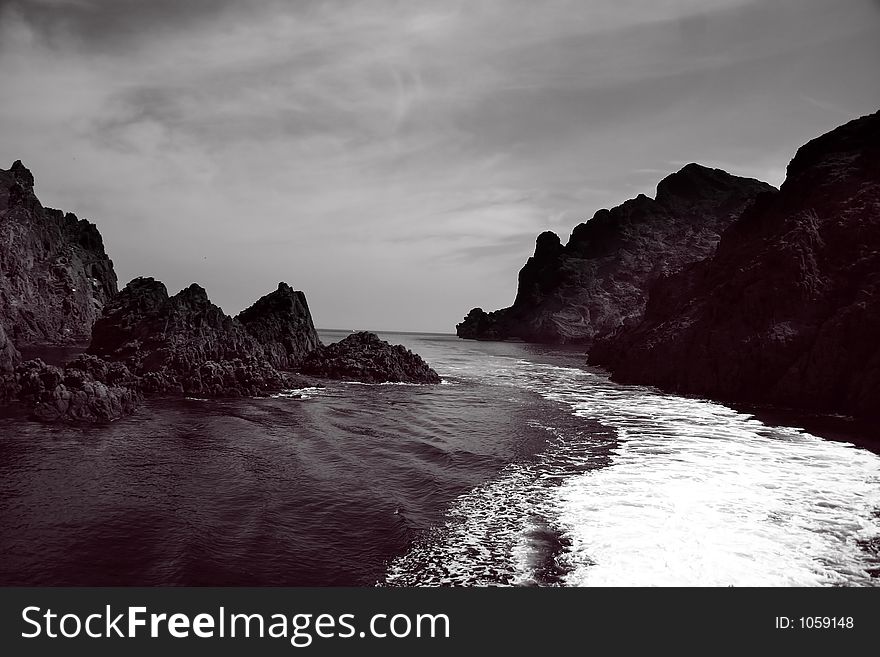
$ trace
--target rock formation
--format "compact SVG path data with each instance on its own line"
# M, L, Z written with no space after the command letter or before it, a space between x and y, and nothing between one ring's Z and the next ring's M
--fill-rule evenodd
M93 357L80 357L61 368L45 364L40 360L27 361L16 367L15 374L19 398L33 405L33 416L37 419L48 422L60 421L90 423L116 420L135 411L143 397L133 385L135 379L125 366L118 363L109 364Z
M289 379L272 365L272 358L286 351L288 344L305 344L314 332L310 317L303 318L300 328L308 334L299 340L291 327L284 336L272 303L263 304L264 313L252 313L250 320L260 326L270 326L276 329L275 337L285 337L285 342L261 342L240 322L227 315L209 300L204 288L194 284L171 297L162 283L150 278L137 278L130 282L105 309L104 314L95 325L88 352L106 360L124 363L140 379L140 388L147 393L173 393L215 397L226 396L257 395L287 387ZM280 315L289 320L288 312Z
M276 291L263 297L233 320L210 302L204 289L194 284L170 298L163 284L151 278L139 278L130 282L105 309L103 317L95 324L89 353L109 361L124 363L139 380L139 389L146 393L180 393L209 397L257 395L287 387L300 387L302 382L280 369L293 369L309 375L372 382L390 381L436 383L440 378L418 356L401 346L392 346L370 333L355 334L336 344L321 347L303 294L282 282Z
M576 226L564 247L557 235L548 231L538 236L535 252L520 272L517 295L512 307L488 313L479 308L473 309L457 327L458 337L494 340L519 339L532 342L589 344L595 337L607 333L640 316L644 310L649 288L653 282L709 255L717 243L720 233L762 193L772 190L771 186L756 180L733 176L720 170L690 164L659 182L655 199L641 195L609 210L599 210L590 221Z
M10 341L15 345L69 344L88 341L92 327L103 307L117 291L117 282L112 263L105 252L101 235L94 225L71 214L43 207L34 194L34 177L18 160L8 170L0 170L0 327L0 369L7 371L15 352L3 347Z
M117 294L117 279L97 228L87 221L42 206L34 194L32 174L17 160L8 171L0 171L0 401L20 399L33 405L35 418L50 421L92 422L113 420L135 409L144 394L184 394L205 397L254 396L306 384L288 370L296 370L310 353L321 347L304 294L283 283L233 319L210 301L204 289L194 284L171 297L163 284L151 278L136 278ZM323 375L374 381L440 381L422 360L402 347L393 347L376 339L350 344L346 352L333 347L311 365ZM22 364L17 346L72 344L91 340L88 354L60 368L35 359Z
M288 370L296 368L306 355L321 344L314 326L304 293L293 289L282 281L275 291L261 298L249 308L241 312L236 318L264 348L268 362L276 368Z
M301 371L306 374L334 379L349 380L371 383L392 382L419 383L440 383L440 378L434 370L429 367L421 357L400 345L392 345L378 338L373 332L359 332L350 335L341 341L320 347L309 354L302 363Z
M778 193L764 195L725 231L713 256L659 282L652 291L643 320L597 343L590 355L590 362L609 368L617 381L653 384L672 391L759 404L771 404L859 415L880 414L880 224L880 112L846 124L802 146L788 167L786 179Z

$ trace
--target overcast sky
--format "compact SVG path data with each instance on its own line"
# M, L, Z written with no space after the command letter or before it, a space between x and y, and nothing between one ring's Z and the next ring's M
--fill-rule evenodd
M554 229L565 241L576 223L641 192L652 196L657 180L691 160L779 184L796 146L839 124L880 107L880 3L873 0L439 0L277 1L235 0L0 0L0 167L20 158L32 169L41 201L97 222L122 284L139 275L153 275L175 292L195 280L231 315L283 281L305 291L318 327L452 331L473 305L495 310L513 302L518 272L542 230Z

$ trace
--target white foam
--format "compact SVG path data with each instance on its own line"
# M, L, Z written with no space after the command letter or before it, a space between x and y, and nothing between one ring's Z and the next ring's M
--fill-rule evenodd
M271 395L269 396L274 399L283 398L308 399L319 394L323 393L325 389L321 387L311 386L297 389L287 389Z
M560 531L565 546L556 561L566 568L565 585L876 585L867 571L880 565L859 543L880 536L880 456L845 443L826 441L796 429L771 427L717 403L663 394L648 388L617 386L598 373L498 357L490 382L525 387L569 408L575 416L603 423L613 434L605 437L594 429L561 431L544 426L555 435L536 462L509 465L496 479L465 494L453 504L445 523L390 566L388 584L527 584L536 582L536 547L534 539L536 523ZM588 468L597 457L596 442L606 444L616 434L609 466Z
M569 584L577 585L872 585L867 569L879 565L857 544L880 533L875 511L880 507L880 458L848 444L827 441L794 429L769 428L748 416L706 401L678 398L645 390L626 405L606 394L607 404L599 410L596 400L576 402L578 415L594 416L597 412L623 435L611 466L571 478L553 493L560 509L559 519L571 541Z

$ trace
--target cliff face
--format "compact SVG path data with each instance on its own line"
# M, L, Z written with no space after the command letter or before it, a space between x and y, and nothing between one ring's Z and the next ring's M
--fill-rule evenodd
M101 236L94 225L71 214L43 207L33 193L34 178L19 160L8 170L0 170L0 327L0 371L16 360L12 345L63 344L88 341L92 327L103 307L117 291L117 282L112 263L105 252Z
M880 112L848 123L802 146L789 165L786 180L777 194L764 196L723 234L715 254L685 271L661 281L653 288L643 321L595 344L589 362L610 368L616 381L654 384L673 391L700 394L724 400L764 403L873 416L880 408L880 232Z
M591 220L576 227L565 246L553 232L542 233L537 240L535 253L520 271L517 295L512 307L489 313L475 307L457 327L458 337L497 340L516 338L532 342L589 344L593 339L641 316L644 310L649 287L655 281L709 255L716 245L720 234L761 193L774 191L771 186L756 180L733 176L720 170L690 164L659 182L654 200L641 195L609 210L599 210Z

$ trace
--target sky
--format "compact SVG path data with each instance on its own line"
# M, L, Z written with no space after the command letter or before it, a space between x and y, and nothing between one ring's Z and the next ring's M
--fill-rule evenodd
M657 181L692 160L779 185L796 147L843 122L880 109L880 3L876 0L374 0L150 0L0 0L0 168L20 159L33 171L40 201L98 223L122 284L141 274L161 279L172 293L198 281L227 313L235 314L284 281L305 292L317 327L329 328L450 332L470 308L508 307L515 297L517 276L541 231L554 230L566 241L574 225L641 192L653 196Z

